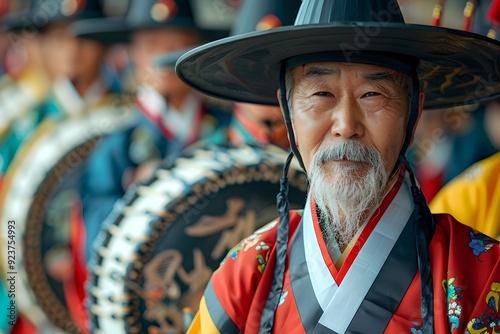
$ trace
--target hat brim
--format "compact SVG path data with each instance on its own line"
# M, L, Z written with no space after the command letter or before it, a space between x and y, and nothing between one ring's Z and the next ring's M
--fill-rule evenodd
M124 18L120 17L110 18L102 18L88 19L75 22L71 27L71 31L76 37L88 39L104 44L125 43L130 43L131 37L132 29Z
M341 51L348 55L352 52L386 52L419 58L420 62L417 68L421 87L426 95L424 108L446 108L461 105L475 104L500 95L500 42L480 35L456 30L420 25L358 22L354 23L319 25L289 26L235 36L203 45L182 55L176 65L176 74L187 84L200 91L213 97L256 104L277 105L276 91L279 86L279 75L282 61L294 56L322 52Z
M167 28L181 28L199 30L199 28L195 25L193 20L183 20L179 19L175 21L164 23L148 22L141 24L132 25L125 17L113 17L109 18L104 18L88 19L75 22L71 28L72 32L76 37L89 39L95 41L105 44L122 43L130 43L134 32L142 29ZM205 29L199 32L208 40L212 40L227 37L229 31L225 30Z
M187 52L193 49L198 46L192 46L190 47L189 47L174 51L164 54L154 58L153 61L153 65L156 67L163 69L169 68L173 68L180 57Z
M28 17L29 13L28 11L24 12L20 12L12 13L7 15L1 20L0 21L0 25L2 30L18 30L22 29L25 24L26 26L26 21L23 21L23 17L24 18Z

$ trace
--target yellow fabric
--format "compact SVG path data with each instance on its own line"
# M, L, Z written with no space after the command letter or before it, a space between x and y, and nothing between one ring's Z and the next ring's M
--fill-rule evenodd
M430 208L433 213L450 213L459 221L476 229L494 238L500 239L500 152L490 157L477 163L472 166L459 176L448 184L438 193L430 204Z
M196 315L191 325L187 331L187 334L220 334L212 320L205 301L205 297L202 297L199 310Z

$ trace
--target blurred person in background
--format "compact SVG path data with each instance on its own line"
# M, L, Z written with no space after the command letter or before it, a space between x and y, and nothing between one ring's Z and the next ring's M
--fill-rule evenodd
M130 47L135 77L139 85L136 94L136 104L141 116L135 125L124 131L114 134L100 143L88 161L82 185L83 207L83 215L86 228L86 254L89 259L93 241L98 233L102 222L111 211L116 200L122 197L130 186L150 176L162 159L175 159L182 149L200 139L208 137L219 127L225 127L229 123L230 115L207 105L202 96L194 91L179 80L172 69L155 70L151 64L154 57L201 43L205 39L204 33L195 22L189 1L184 0L154 1L132 0L126 18L127 28L118 27L112 21L108 25L108 34L126 33L130 35L131 43ZM106 36L104 21L99 36Z
M8 196L9 191L14 191L20 186L13 181L16 170L15 166L20 165L23 160L29 159L31 147L35 146L37 139L56 128L57 124L69 118L82 116L95 110L113 107L115 95L120 92L120 85L113 75L104 65L103 61L108 47L107 43L103 43L74 37L70 29L71 24L78 20L104 17L102 2L97 0L84 1L68 0L60 0L49 2L40 0L29 3L29 10L9 17L5 24L10 28L10 39L16 43L11 48L18 47L17 53L27 49L29 64L16 81L20 87L26 76L33 85L24 85L36 92L36 103L31 103L27 110L16 110L19 105L10 91L1 91L6 95L2 100L14 109L16 116L5 132L0 149L5 177L2 192ZM59 263L55 266L46 266L56 271L47 273L67 284L68 277L58 277L62 268L71 268L73 263ZM73 304L81 311L81 302L76 295L74 300L67 300L68 305ZM45 211L54 210L58 204L51 201ZM18 97L25 102L31 101L28 96ZM58 182L68 182L61 176ZM56 164L56 160L47 163Z
M7 32L6 31L2 20L7 13L9 9L9 5L7 1L0 1L0 77L2 77L4 73L4 59L8 46ZM5 286L9 285L6 280L6 278L3 274L4 271L2 267L0 278L0 307L5 309L10 306L11 302L11 298L9 298L8 290ZM0 320L0 332L10 332L11 327L13 327L9 323L10 318L7 316ZM3 79L0 79L0 87L2 84ZM1 183L1 177L0 179L0 185Z
M422 113L420 120L415 132L414 142L408 151L409 159L415 169L415 173L425 197L429 202L442 186L444 181L444 175L450 159L452 143L448 127L444 119L447 109L440 110L432 110Z
M9 1L5 0L1 0L3 1L0 1L0 77L4 75L5 69L4 59L8 46L9 42L8 41L6 29L5 29L3 21L4 17L8 14L10 6Z
M32 131L37 121L37 111L49 92L50 80L43 67L40 57L40 47L41 35L38 28L28 20L29 10L32 5L29 1L19 2L15 7L13 1L9 13L1 22L1 27L7 46L3 60L3 68L5 72L0 79L0 108L2 115L0 122L0 179L4 175L24 137Z
M233 116L228 128L220 128L212 135L193 144L203 146L209 144L221 145L222 147L244 145L254 145L258 146L275 145L287 150L289 146L283 118L279 106L261 105L246 103L234 103ZM272 29L277 27L293 25L302 0L253 0L244 2L234 23L230 33L233 36L249 32ZM171 52L154 59L153 65L160 69L172 69L179 57L192 48L188 48L175 52ZM202 276L197 283L203 286L195 292L183 295L182 306L197 311L205 283ZM188 247L196 248L196 244L192 244ZM180 232L179 237L185 237Z
M453 180L440 190L430 204L431 212L438 213L446 212L451 214L460 221L494 238L500 239L500 152L489 157L473 165ZM500 151L500 100L496 99L485 105L484 125L488 139L495 148L497 152ZM481 150L480 146L470 146L469 150Z
M68 25L79 19L103 16L98 0L84 2L73 0L66 1L58 0L49 5L41 0L35 0L31 4L28 12L17 14L17 20L12 23L12 35L18 46L23 46L27 52L27 64L16 84L20 87L27 87L19 90L25 93L15 95L10 91L0 91L3 96L2 101L8 105L7 114L10 109L15 117L5 130L0 147L2 173L5 174L20 147L26 139L30 137L46 117L61 118L80 113L88 104L99 103L107 93L120 90L102 72L102 61L105 51L105 47L95 42L77 39L72 35ZM17 100L24 101L18 105Z
M239 145L243 144L252 145L265 145L272 144L288 150L289 146L286 129L281 111L276 101L275 106L235 102L233 106L233 116L228 128L222 128L205 141L213 143ZM302 0L254 0L244 2L230 32L231 36L257 31L267 30L283 26L293 25ZM166 57L157 59L156 64L163 67L175 65L175 61L183 53L166 55Z
M409 151L409 159L415 168L415 172L426 198L430 202L442 187L473 164L496 153L498 149L492 141L491 132L487 130L488 125L487 114L487 106L483 104L437 110L431 110L423 114L416 130L414 142ZM465 5L463 23L463 30L486 34L487 30L484 26L484 10L490 6L490 1L479 2L471 1ZM446 6L449 2L440 0L433 13L433 25L439 26Z

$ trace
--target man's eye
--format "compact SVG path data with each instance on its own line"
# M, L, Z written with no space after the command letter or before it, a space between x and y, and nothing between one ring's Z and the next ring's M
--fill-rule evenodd
M328 92L324 91L319 91L321 92L317 92L313 95L320 96L332 96L332 94Z
M364 96L369 97L377 96L381 95L380 93L376 92L369 92L365 94L364 95Z

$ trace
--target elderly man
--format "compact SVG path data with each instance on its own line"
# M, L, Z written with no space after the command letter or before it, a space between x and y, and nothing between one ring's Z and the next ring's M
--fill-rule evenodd
M483 100L500 93L497 53L500 49L499 43L474 34L431 27L406 25L396 1L304 0L294 27L279 28L266 32L252 33L203 46L184 55L177 64L177 73L189 84L213 96L253 103L272 103L277 88L288 130L291 147L308 174L311 188L305 210L297 212L287 210L286 188L278 195L281 219L256 232L233 249L210 281L190 333L411 333L483 333L499 326L500 272L498 243L444 215L432 216L404 156L422 108L440 108Z

